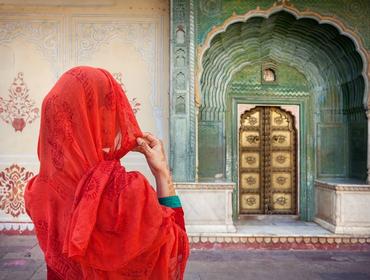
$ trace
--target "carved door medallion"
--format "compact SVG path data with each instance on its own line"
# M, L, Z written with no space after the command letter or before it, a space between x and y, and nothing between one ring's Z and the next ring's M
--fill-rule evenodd
M288 112L278 107L270 106L258 106L250 110L245 111L240 117L239 142L239 200L240 214L296 214L296 192L297 188L296 167L297 133L294 122L294 116Z

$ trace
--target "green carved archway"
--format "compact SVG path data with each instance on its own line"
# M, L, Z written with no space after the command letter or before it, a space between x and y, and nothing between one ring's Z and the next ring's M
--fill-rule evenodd
M253 99L261 103L292 104L305 105L303 120L312 124L312 129L305 137L312 137L312 148L308 147L301 160L304 166L312 166L312 170L307 170L305 183L300 194L306 193L305 201L306 209L301 209L305 219L311 219L313 206L312 187L314 178L350 177L364 180L366 176L367 126L364 104L367 79L364 75L364 62L354 41L329 23L321 23L311 18L298 18L288 11L282 10L272 13L268 17L256 16L230 24L224 31L214 36L202 58L202 71L200 79L200 103L198 125L198 176L201 181L212 181L216 178L235 182L235 160L231 146L232 140L227 141L232 135L231 123L236 123L233 102L254 103ZM285 67L293 68L304 76L306 81L304 90L294 83L281 84L278 78L275 83L267 85L258 80L253 84L242 86L234 100L230 93L230 88L239 72L253 65L259 65L261 71L265 65L274 65L279 79L279 70ZM296 92L306 92L300 97Z

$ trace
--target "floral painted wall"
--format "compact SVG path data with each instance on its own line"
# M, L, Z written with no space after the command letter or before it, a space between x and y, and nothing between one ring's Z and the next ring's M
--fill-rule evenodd
M18 0L13 1L1 0L0 5L0 173L0 231L5 230L12 232L32 230L33 226L24 210L23 194L27 181L38 172L37 144L40 121L40 109L44 97L64 71L76 65L89 65L104 68L111 72L125 90L142 130L151 132L163 140L166 148L168 141L168 71L169 57L168 53L169 5L168 0L115 1L111 0L58 1L31 0L26 2ZM136 153L129 153L122 161L128 170L138 170L147 176L153 186L154 180L143 156Z

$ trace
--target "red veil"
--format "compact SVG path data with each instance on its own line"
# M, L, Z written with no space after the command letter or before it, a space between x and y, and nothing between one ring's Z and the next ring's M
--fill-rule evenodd
M25 193L26 211L33 220L38 240L48 266L62 279L182 279L189 254L189 244L186 232L175 223L174 210L159 204L156 193L144 176L138 171L127 172L118 160L136 146L136 138L142 134L127 98L122 89L109 72L102 69L87 67L77 67L65 72L43 101L38 149L40 164L39 174L32 178L28 184Z

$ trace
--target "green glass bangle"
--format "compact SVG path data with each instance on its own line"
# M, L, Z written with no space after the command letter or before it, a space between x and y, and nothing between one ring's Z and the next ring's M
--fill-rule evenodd
M176 195L172 196L158 198L160 204L171 208L176 208L181 207L181 202L178 196Z

